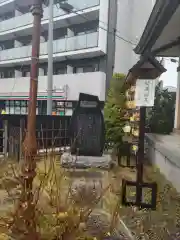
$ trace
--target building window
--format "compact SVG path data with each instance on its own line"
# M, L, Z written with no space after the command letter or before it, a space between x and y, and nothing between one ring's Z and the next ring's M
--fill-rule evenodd
M27 114L28 110L28 101L24 101L20 100L19 101L15 100L7 100L5 104L5 110L7 114L14 114L18 115L22 114L23 115Z
M0 73L0 78L14 78L15 76L15 71L11 69L6 68L2 69L2 71Z
M7 78L14 78L15 76L15 72L13 70L9 70L7 73Z
M30 75L30 68L26 68L22 70L22 77L29 77Z
M15 11L11 11L13 12L7 12L2 15L1 16L2 21L3 20L7 20L12 18L15 17Z
M86 34L96 32L98 28L99 24L97 20L93 21L87 23L77 24L72 26L72 30L74 31L75 36Z
M46 115L47 113L47 101L45 100L39 100L38 103L38 114L41 115Z
M67 72L67 68L66 67L62 67L54 66L53 74L55 75L66 74Z
M94 72L99 70L99 64L87 64L89 65L84 65L76 67L73 68L73 73L81 73Z
M83 72L83 68L81 67L74 67L73 69L73 73L82 73Z
M83 67L83 72L94 72L95 70L94 66L90 65L91 66L87 66Z
M5 104L5 110L7 114L16 114L18 115L23 114L21 115L27 114L28 110L27 112L28 108L28 101L24 101L18 100L20 101L14 100L16 101L12 100L7 100Z
M6 114L19 115L24 115L28 114L28 105L29 101L27 100L8 100L4 102L4 105L5 107L2 106L1 108L5 109L6 113ZM72 102L60 101L54 100L53 103L52 113L55 113L55 115L63 116L66 115L67 111L72 111L74 107ZM38 100L37 103L36 114L39 115L46 115L47 113L47 101L45 100Z
M57 115L64 116L66 111L65 106L65 102L63 101L53 101L53 107L52 112L56 114Z
M0 51L1 51L5 50L5 46L2 44L0 44Z
M0 72L0 78L4 78L5 77L4 72Z
M15 106L15 111L14 111L16 115L20 115L21 114L21 110L20 106L18 107L19 106Z

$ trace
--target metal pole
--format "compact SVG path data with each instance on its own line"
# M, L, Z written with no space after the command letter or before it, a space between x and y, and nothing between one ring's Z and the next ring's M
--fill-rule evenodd
M38 78L38 73L40 40L41 26L41 19L43 14L42 5L42 0L34 0L33 7L32 5L31 11L34 18L33 24L32 45L31 73L30 78L30 84L29 101L27 123L27 130L25 138L23 145L23 154L24 160L22 166L22 190L14 221L13 223L12 231L19 235L22 234L22 229L26 230L24 234L21 239L32 240L38 240L39 238L38 234L36 230L35 211L35 204L33 203L33 199L32 186L34 178L36 174L36 156L37 152L36 131L36 106L37 100Z
M144 144L145 132L146 116L146 107L140 107L140 116L139 131L139 135L138 150L137 169L137 181L141 183L143 180L143 169L144 153Z
M141 203L142 201L142 189L141 185L143 182L143 170L144 152L144 143L145 131L146 113L146 107L140 107L140 115L139 132L138 150L137 166L137 178L136 180L139 187L137 187L136 192L136 201L137 203Z
M179 59L177 71L178 72L177 77L177 83L176 98L175 112L174 123L174 131L179 130L180 128L180 103L179 105L180 97L180 57Z
M52 100L53 82L53 8L54 0L49 0L49 22L48 39L48 76L47 93L47 115L52 115Z

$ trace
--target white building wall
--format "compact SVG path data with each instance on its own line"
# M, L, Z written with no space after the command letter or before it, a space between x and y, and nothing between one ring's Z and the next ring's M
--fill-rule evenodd
M138 42L142 34L154 5L155 0L118 0L118 6L117 11L118 9L117 20L117 32L115 33L121 37L132 43L129 43L123 40L116 37L116 44L115 65L114 72L120 72L126 74L127 74L128 70L135 64L139 57L135 54L133 50Z
M155 3L155 0L133 0L133 9L132 26L131 30L132 34L132 41L137 44L138 44L139 41L142 35L146 25L151 13ZM134 50L132 53L132 60L131 65L135 65L134 64L138 59L139 61L139 56L134 53ZM132 47L135 48L135 47L136 46Z
M120 38L121 37L122 37L130 41L131 39L131 16L132 16L131 12L131 8L130 8L132 0L125 0L127 1L122 0L118 0L117 3L117 23L116 27L117 31L116 30L116 35L120 36L120 37L116 36L116 44L115 59L114 72L118 72L125 73L129 70L131 53L132 51L132 46L128 43L124 41Z
M62 91L62 89L66 87L67 95L66 93L67 100L73 101L72 100L78 101L79 97L79 93L83 93L92 94L98 96L100 101L104 101L105 99L105 81L106 77L105 73L101 72L93 72L89 73L68 74L58 75L54 75L53 78L53 90L56 90L57 92ZM0 95L1 99L3 95L5 97L10 97L14 96L18 97L23 96L28 96L29 94L29 88L30 84L29 77L17 77L19 78L14 78L4 79L7 81L1 81L1 86ZM47 94L47 76L39 76L38 81L38 92L44 95L45 97Z
M101 0L100 3L99 20L99 46L101 46L102 51L106 53L107 47L107 42L108 26L108 12L109 4L109 0Z

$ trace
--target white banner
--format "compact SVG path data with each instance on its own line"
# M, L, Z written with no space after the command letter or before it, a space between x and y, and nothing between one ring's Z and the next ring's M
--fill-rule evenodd
M150 107L154 106L155 90L156 84L156 80L150 80L138 79L136 83L135 98L135 103L137 107L143 107L141 106Z

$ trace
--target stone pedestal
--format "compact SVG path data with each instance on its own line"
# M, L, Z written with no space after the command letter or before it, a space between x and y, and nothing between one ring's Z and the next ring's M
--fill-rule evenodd
M69 153L64 153L61 157L61 164L63 167L70 168L84 169L89 168L96 168L107 169L111 168L112 164L113 163L110 155L104 155L100 157L84 156L78 156L72 155Z
M69 176L73 181L71 188L72 190L72 196L77 203L82 207L87 207L87 204L92 204L95 200L99 198L103 190L107 187L108 183L108 171L107 171L110 167L112 162L110 157L109 155L105 155L101 157L81 156L74 156L69 153L64 153L61 157L61 165L65 168L68 173ZM100 201L99 200L96 206L101 208L103 205L103 197ZM89 171L90 168L95 168L91 171L92 170Z

